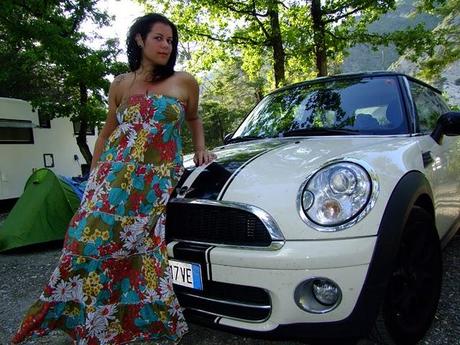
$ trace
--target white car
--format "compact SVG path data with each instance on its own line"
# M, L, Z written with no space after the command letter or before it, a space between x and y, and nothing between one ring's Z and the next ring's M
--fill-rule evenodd
M187 318L223 327L258 332L271 332L306 338L344 338L357 339L369 336L384 344L413 344L422 338L434 318L439 297L442 277L441 249L458 230L460 221L460 113L450 112L438 90L418 80L399 73L381 72L325 77L285 87L266 96L251 112L223 146L216 148L217 160L208 165L195 168L191 159L185 162L185 171L168 205L166 232L170 262L177 295Z

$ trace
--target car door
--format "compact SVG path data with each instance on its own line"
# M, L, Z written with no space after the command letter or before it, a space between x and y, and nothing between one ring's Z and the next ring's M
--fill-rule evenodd
M458 217L460 212L460 180L458 176L460 169L460 136L444 136L440 144L433 140L430 135L435 127L437 120L441 115L449 110L439 94L436 90L417 82L409 80L409 86L415 111L416 119L415 123L419 137L419 142L424 163L424 167L425 173L431 184L434 197L436 216L436 225L441 239L446 235Z

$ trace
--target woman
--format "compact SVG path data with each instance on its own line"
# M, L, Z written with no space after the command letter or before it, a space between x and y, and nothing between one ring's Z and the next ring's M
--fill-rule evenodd
M214 157L205 147L202 123L197 114L198 100L198 86L196 80L186 72L174 72L178 41L177 29L168 19L158 14L149 14L137 19L130 29L127 41L127 52L131 72L116 77L109 90L109 108L107 120L96 142L89 180L80 206L69 225L60 262L40 298L30 309L12 342L18 343L31 336L42 336L54 329L62 329L78 344L122 344L138 340L166 340L177 342L188 329L173 290L166 257L166 247L164 239L165 207L170 194L183 171L180 132L181 125L184 118L190 129L195 150L194 161L198 165L210 162Z

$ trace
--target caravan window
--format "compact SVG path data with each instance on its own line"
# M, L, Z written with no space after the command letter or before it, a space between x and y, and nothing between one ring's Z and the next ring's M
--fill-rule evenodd
M4 119L0 119L0 144L8 144L12 143L25 144L33 144L34 140L32 127L33 127L32 121L22 120Z
M51 128L51 123L49 114L48 114L40 109L38 109L39 127L42 128Z
M73 124L74 135L78 135L80 130L80 122L78 121L74 121ZM86 135L91 135L91 136L95 135L95 127L92 127L88 126L86 133Z

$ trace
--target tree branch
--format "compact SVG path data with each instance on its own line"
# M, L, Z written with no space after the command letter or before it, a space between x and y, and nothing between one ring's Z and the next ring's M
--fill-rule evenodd
M339 12L341 12L347 8L351 7L357 4L360 6L358 7L363 7L365 8L370 6L375 1L371 0L361 0L359 1L353 1L356 2L350 1L349 1L337 6L338 7L334 7L327 9L328 8L323 8L323 13L330 15Z
M240 3L236 2L226 2L224 6L226 8L236 13L241 14L252 16L261 17L266 17L268 16L268 12L264 14L260 13L257 13L255 6L255 2L253 0L253 8L251 9L238 9L236 6Z
M358 7L353 10L338 16L334 17L330 19L325 20L324 23L327 24L339 21L341 19L345 18L362 10L366 8L367 7L363 5L363 6Z
M328 34L338 40L347 40L348 38L341 36L339 36L335 34L331 31L329 30L325 30L325 33Z
M274 1L286 9L288 9L290 8L286 5L285 5L283 1Z
M197 36L205 37L214 41L217 41L225 43L243 44L247 44L249 43L255 45L259 45L263 46L267 43L254 40L248 37L234 36L229 39L226 39L218 37L213 36L213 35L200 32L195 32L188 30L184 30L193 35L199 35Z

